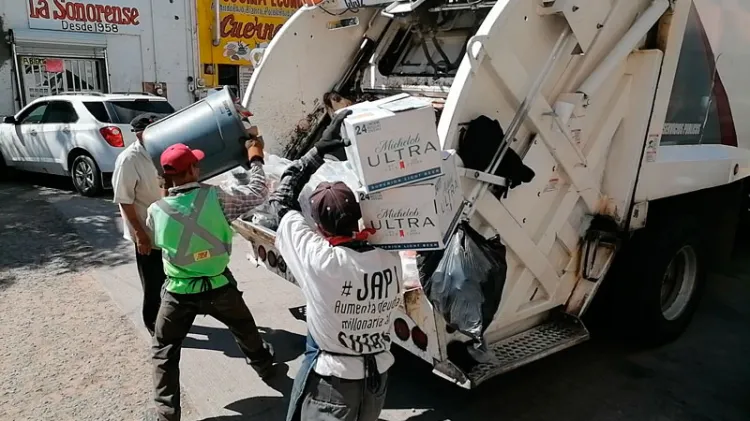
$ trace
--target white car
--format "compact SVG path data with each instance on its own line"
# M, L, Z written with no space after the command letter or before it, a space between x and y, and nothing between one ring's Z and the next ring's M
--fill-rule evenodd
M106 188L111 188L111 176L117 156L128 145L137 139L130 125L132 119L143 113L170 114L175 110L165 98L147 94L66 93L38 99L30 103L14 116L6 116L0 126L0 164L20 170L60 175L70 175L76 189L84 196L94 196Z

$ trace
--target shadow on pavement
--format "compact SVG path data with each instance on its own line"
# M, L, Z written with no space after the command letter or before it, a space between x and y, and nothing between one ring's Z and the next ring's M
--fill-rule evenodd
M260 396L243 399L229 404L225 408L238 414L235 415L226 415L201 419L200 421L236 421L252 419L269 419L280 420L284 418L289 402L290 393L292 388L293 380L289 373L289 365L282 363L275 367L276 372L274 376L266 381L265 383L283 395L280 397Z
M535 421L541 420L572 421L586 420L611 421L707 421L711 420L746 421L750 412L750 364L746 363L750 350L750 335L746 332L750 321L750 309L746 304L750 297L750 249L739 249L733 261L710 278L707 293L693 322L683 336L673 343L658 348L642 349L613 340L594 340L493 379L470 391L461 389L433 375L430 366L398 348L394 348L397 363L392 370L383 419L419 421L459 421L492 420ZM226 407L238 414L205 419L201 421L225 421L283 419L294 373L288 377L281 375L273 387L286 397L253 397L237 401ZM302 347L303 338L297 334L296 340ZM290 339L271 340L277 345Z
M0 267L4 268L0 275L0 290L16 280L25 268L45 266L49 274L53 276L103 265L117 265L127 263L130 259L130 250L124 253L121 244L117 239L122 236L99 235L101 242L93 244L87 243L76 232L72 224L79 223L87 225L87 229L110 232L117 229L111 217L105 215L112 213L112 204L107 204L110 210L96 209L96 199L90 199L52 189L36 189L28 185L16 183L1 183L0 188L0 242L3 246L3 250L0 254ZM80 209L78 218L67 214L68 209L74 209L77 202ZM55 205L55 201L66 200L64 206ZM61 212L59 208L65 208L65 213Z
M191 336L188 336L183 343L183 348L190 348L221 351L227 356L233 358L245 358L229 330L224 327L213 327L196 325L194 324L190 331ZM281 329L273 329L259 326L259 330L266 341L271 343L274 348L276 355L276 360L279 364L291 361L295 359L303 353L305 349L305 337L301 335Z
M733 261L710 276L707 290L698 312L689 328L677 341L658 348L644 349L612 340L595 340L534 363L493 379L471 391L463 390L432 375L427 364L404 352L398 352L397 363L393 370L385 409L421 409L425 411L406 418L412 421L467 421L490 419L522 421L543 420L567 421L582 420L652 420L697 421L719 420L744 421L750 416L750 367L746 360L750 352L750 336L747 329L750 322L750 248L739 246Z

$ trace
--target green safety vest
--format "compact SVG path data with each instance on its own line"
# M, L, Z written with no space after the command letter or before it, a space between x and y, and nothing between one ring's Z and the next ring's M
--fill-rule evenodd
M172 196L165 197L151 205L148 211L151 218L154 231L154 244L161 249L165 272L167 277L166 287L167 291L178 294L192 294L207 290L206 282L210 282L210 290L226 285L230 282L222 273L226 270L230 259L233 232L223 212L214 187L203 185L199 188Z

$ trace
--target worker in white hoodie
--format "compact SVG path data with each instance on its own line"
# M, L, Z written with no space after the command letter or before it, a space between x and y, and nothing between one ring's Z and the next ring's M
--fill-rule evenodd
M387 372L395 360L390 352L392 313L401 300L401 266L398 254L373 247L366 240L370 230L358 231L361 212L354 193L343 182L321 183L310 196L312 215L317 227L309 227L300 211L298 200L299 194L312 175L323 163L323 156L345 146L340 134L341 124L350 111L338 114L313 149L286 169L274 194L269 197L269 202L280 220L277 232L276 245L306 297L308 335L305 357L294 383L287 420L377 421L384 403L387 386Z

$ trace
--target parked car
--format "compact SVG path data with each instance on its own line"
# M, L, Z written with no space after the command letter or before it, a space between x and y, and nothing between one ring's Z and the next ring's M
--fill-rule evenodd
M5 117L0 125L0 163L19 170L69 176L78 192L86 197L98 194L105 188L111 188L111 178L116 158L122 150L136 139L129 123L138 114L149 112L161 114L171 114L175 108L164 98L148 94L65 93L38 99L30 103L15 115Z

